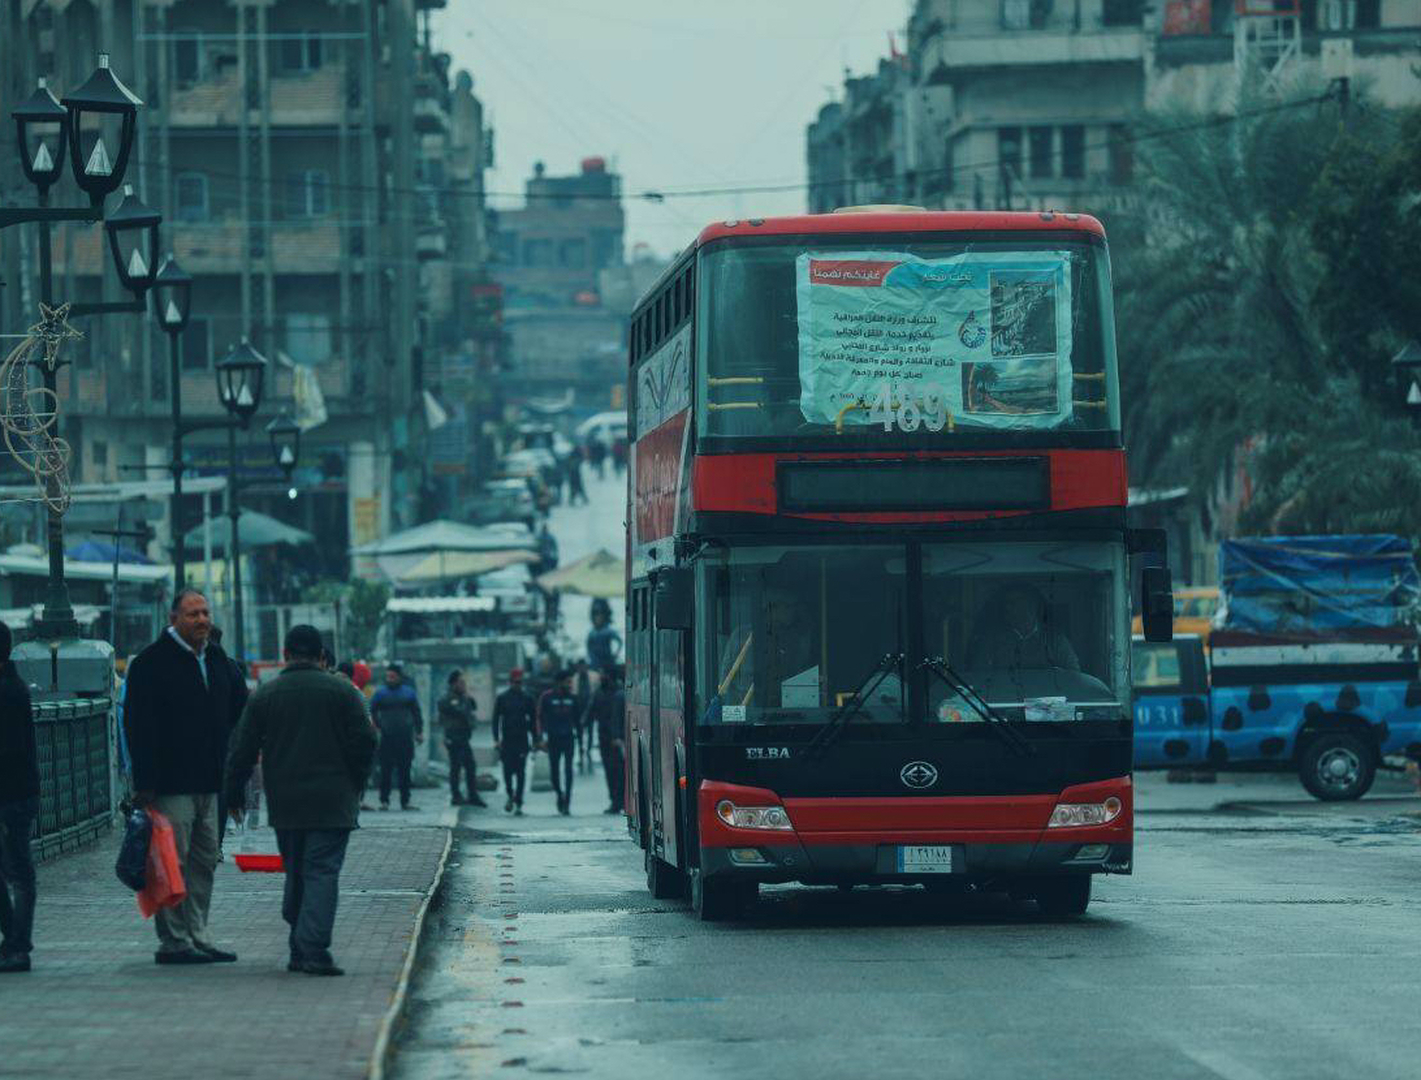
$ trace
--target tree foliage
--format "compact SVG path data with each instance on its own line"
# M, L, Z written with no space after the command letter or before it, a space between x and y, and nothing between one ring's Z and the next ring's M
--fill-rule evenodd
M1152 485L1188 484L1204 505L1247 445L1252 496L1239 525L1259 532L1394 531L1421 536L1421 441L1404 414L1388 362L1405 341L1421 335L1421 255L1414 243L1421 212L1421 110L1398 115L1357 103L1344 118L1335 104L1312 101L1238 111L1238 120L1207 125L1185 116L1162 121L1177 133L1141 143L1141 209L1111 226L1116 243L1117 313L1126 431L1135 482Z

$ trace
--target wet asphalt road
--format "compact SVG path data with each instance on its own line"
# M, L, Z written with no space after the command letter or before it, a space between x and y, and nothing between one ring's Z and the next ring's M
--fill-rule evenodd
M1187 786L1141 777L1135 875L1099 880L1089 915L1068 924L1042 921L1030 906L988 896L950 903L916 889L765 889L750 919L736 924L699 924L681 904L651 900L643 886L639 853L617 818L595 814L589 776L573 818L556 817L550 794L532 799L528 818L465 810L442 898L432 917L394 1072L400 1080L562 1073L593 1077L1003 1077L1400 1078L1421 1076L1421 805L1399 789L1345 807L1314 804L1288 778L1258 777Z

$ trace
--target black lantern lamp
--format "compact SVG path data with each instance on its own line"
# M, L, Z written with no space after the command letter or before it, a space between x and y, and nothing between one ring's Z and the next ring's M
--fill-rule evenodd
M16 122L22 169L27 180L43 192L58 180L64 170L68 113L48 89L45 78L40 78L35 92L11 113Z
M68 141L72 170L76 184L89 195L92 204L98 205L103 198L121 186L134 139L137 109L144 103L110 71L108 54L100 53L98 67L85 83L65 97L62 103L68 113Z
M188 325L193 278L179 266L173 254L169 253L160 266L152 285L156 316L163 332L173 335L181 333Z
M1414 417L1421 417L1421 343L1414 339L1406 344L1391 360L1391 364L1397 375L1398 383L1402 390L1406 406Z
M259 408L262 397L264 377L268 362L244 337L215 367L219 400L226 411L245 425Z
M161 215L136 197L132 185L123 185L123 199L115 211L105 217L105 228L118 275L126 290L141 295L154 283L157 269Z
M270 422L266 429L269 436L275 462L282 471L286 481L290 482L299 457L300 447L301 429L288 415L283 414Z

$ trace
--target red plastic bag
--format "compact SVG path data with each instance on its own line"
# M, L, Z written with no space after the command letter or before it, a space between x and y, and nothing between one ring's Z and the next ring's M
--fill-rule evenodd
M152 822L152 833L149 847L145 886L137 895L138 908L144 917L149 918L160 909L179 905L187 896L171 824L165 816L149 807L147 812Z

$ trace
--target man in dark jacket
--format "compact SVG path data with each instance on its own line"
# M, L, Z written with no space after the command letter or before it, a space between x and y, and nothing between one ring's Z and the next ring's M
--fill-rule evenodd
M380 810L388 810L393 779L397 777L402 810L411 810L411 770L416 742L423 742L423 720L416 690L404 681L402 670L398 664L390 664L385 671L385 685L375 692L370 702L370 716L379 731L380 782L379 786Z
M351 830L357 827L359 796L375 750L375 736L355 687L320 668L321 637L315 627L297 624L288 631L284 646L286 665L281 674L253 692L235 735L225 777L226 794L235 819L244 811L246 785L260 756L270 822L274 826L286 873L282 917L290 924L288 971L330 976L343 974L329 953L338 897L338 882Z
M593 687L589 668L586 659L578 659L574 665L573 689L577 704L576 742L579 771L590 771L590 751L593 733L589 710L593 694Z
M451 805L459 805L465 801L474 806L487 807L476 789L476 770L470 743L476 718L477 706L468 692L466 679L461 671L456 670L448 677L448 692L437 701L437 711L448 759ZM467 790L467 800L461 799L459 779L462 772Z
M536 739L541 744L545 744L548 752L552 784L556 795L558 812L566 816L570 814L570 801L572 792L576 729L579 719L578 703L572 688L572 671L563 670L558 673L555 685L539 698L535 728Z
M181 905L162 909L153 917L161 946L154 959L160 964L194 964L237 960L235 954L214 947L208 935L207 921L218 850L217 795L222 783L223 751L238 714L239 690L232 663L222 649L209 641L211 618L206 598L194 589L181 589L174 598L167 630L132 661L126 678L124 722L131 759L136 802L159 811L171 822L187 894Z
M535 704L532 698L523 688L523 670L514 667L509 674L509 686L496 697L492 720L492 733L503 767L506 796L505 811L521 816L526 774L526 764L535 723Z
M0 621L0 934L0 974L30 971L31 936L36 898L36 877L30 849L30 837L38 811L39 779L34 723L29 692L10 659L13 638L7 625Z
M623 810L624 794L624 758L625 698L616 669L610 669L604 672L589 709L589 714L596 728L604 774L609 794L609 804L604 813L618 813Z

